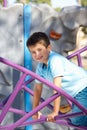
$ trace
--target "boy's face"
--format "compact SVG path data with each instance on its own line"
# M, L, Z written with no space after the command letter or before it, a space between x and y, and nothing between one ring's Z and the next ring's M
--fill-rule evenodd
M48 58L51 48L50 44L48 47L46 47L42 44L40 42L44 42L45 41L41 41L39 42L37 42L36 45L33 45L29 47L29 49L31 53L33 59L38 62L47 64Z

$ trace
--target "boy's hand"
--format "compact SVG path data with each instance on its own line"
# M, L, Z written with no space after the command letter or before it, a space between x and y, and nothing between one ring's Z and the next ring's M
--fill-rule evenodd
M54 117L58 115L58 113L53 112L47 116L47 121L51 122L55 122L55 121Z
M31 117L35 120L36 119L40 119L40 118L42 114L43 113L39 112L35 114Z

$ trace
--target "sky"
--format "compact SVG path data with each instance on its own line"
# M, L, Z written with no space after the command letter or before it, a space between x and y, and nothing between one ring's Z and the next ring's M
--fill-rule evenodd
M7 1L7 5L11 5L17 1L15 0L5 0Z
M54 8L61 7L62 8L63 7L76 5L78 6L77 0L51 0L52 7Z

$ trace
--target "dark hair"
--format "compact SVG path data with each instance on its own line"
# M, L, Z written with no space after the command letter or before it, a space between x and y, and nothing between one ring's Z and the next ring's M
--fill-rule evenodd
M33 33L28 39L27 42L27 47L34 45L38 42L42 40L44 41L44 46L47 47L50 43L50 41L47 35L43 32L37 32Z

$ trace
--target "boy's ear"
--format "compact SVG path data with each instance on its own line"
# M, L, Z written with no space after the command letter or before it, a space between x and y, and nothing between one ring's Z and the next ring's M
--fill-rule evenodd
M52 44L48 45L48 47L47 47L50 52L52 48L51 45Z

